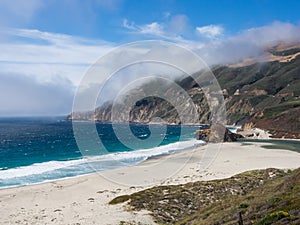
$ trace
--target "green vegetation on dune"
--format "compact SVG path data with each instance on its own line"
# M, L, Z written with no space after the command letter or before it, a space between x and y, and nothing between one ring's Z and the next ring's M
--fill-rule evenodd
M264 225L273 224L300 224L300 168L290 174L285 176L269 180L259 187L252 190L244 196L237 196L222 200L221 202L215 203L190 216L188 216L177 224L195 224L199 225L204 224L237 224L238 219L237 216L237 212L241 211L242 212L244 224ZM247 207L241 207L245 202Z
M300 169L286 172L276 169L263 170L251 171L240 174L227 179L211 181L189 183L181 185L162 186L152 188L129 195L113 199L109 204L115 204L128 201L128 205L134 210L140 210L145 209L151 211L152 215L157 222L161 224L175 224L179 225L188 224L202 225L213 224L238 224L238 213L241 212L245 224L255 224L259 225L276 224L300 224Z

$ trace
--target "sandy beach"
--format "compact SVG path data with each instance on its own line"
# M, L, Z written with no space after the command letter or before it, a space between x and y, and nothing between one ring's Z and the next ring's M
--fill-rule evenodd
M219 179L228 177L248 170L269 168L292 169L300 167L300 154L293 151L261 148L267 143L252 142L250 144L236 143L211 144L195 148L195 150L184 151L167 156L153 158L135 166L125 167L100 173L61 180L40 184L0 190L0 224L83 224L118 225L125 221L134 224L155 224L146 211L140 212L126 211L126 204L112 205L107 203L115 197L124 194L130 194L143 189L157 185L186 183L193 181Z

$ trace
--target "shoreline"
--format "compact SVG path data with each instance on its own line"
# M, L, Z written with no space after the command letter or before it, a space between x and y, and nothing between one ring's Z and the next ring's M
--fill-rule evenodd
M135 164L131 165L127 165L111 169L105 169L101 171L97 171L89 172L84 174L80 174L72 176L63 177L55 179L52 179L34 183L28 184L19 185L11 186L6 186L0 187L0 191L13 188L26 187L34 185L38 185L46 183L54 182L59 181L76 178L78 177L87 176L100 173L104 173L108 171L113 170L120 169L128 167L137 166L141 164L146 163L149 161L159 159L164 157L168 157L168 156L193 150L193 149L198 148L204 147L208 143L201 143L197 144L196 144L192 147L187 148L179 150L180 151L170 151L170 153L163 153L159 155L157 155L151 156L144 160ZM244 138L246 139L241 139L233 143L243 143L248 142L253 144L258 143L264 148L263 145L270 144L276 145L276 143L270 143L273 141L295 141L300 142L300 139L292 139L276 138L262 139ZM279 150L284 150L293 151L297 152L297 151L289 149L281 149Z
M59 161L61 160L53 160L19 167L11 168L4 170L0 170L0 180L3 175L3 181L1 185L0 190L10 188L32 185L64 179L68 179L73 177L82 176L95 173L128 166L135 165L148 160L154 157L160 157L164 155L168 155L187 150L192 149L196 146L201 146L205 143L193 139L188 139L190 140L179 141L155 147L123 152L112 152L107 154L88 157L82 156L81 158ZM44 163L47 168L49 167L49 175L35 174L35 166L44 167ZM115 166L106 166L99 168L99 172L90 163L101 165L102 161L106 164L110 162ZM63 169L62 173L56 175L50 171L55 170L50 166L53 164L59 164L57 169ZM23 182L22 179L29 175L27 170L32 171L35 175L27 180L30 182ZM81 170L76 169L76 165L80 167L84 166L87 169ZM12 182L8 179L14 179L13 177L17 178L17 182ZM7 178L9 182L5 187L4 185ZM68 174L68 167L70 170L72 174ZM37 179L33 177L37 175ZM21 174L26 173L25 176ZM67 166L64 165L68 162ZM51 163L51 165L47 164Z
M1 186L0 190L11 188L16 188L25 186L36 185L66 179L88 175L96 173L100 173L111 170L125 168L131 166L139 165L139 164L152 159L175 154L178 152L180 152L192 150L196 147L202 146L207 143L200 141L193 139L188 139L190 140L179 141L155 147L154 148L142 149L124 152L113 152L100 156L105 158L103 163L107 163L105 160L109 162L113 163L114 167L101 167L98 172L91 164L95 163L101 165L103 159L99 159L99 156L85 157L83 155L81 158L64 161L57 161L55 160L46 162L36 163L26 166L19 167L7 169L0 172L0 178L3 171L2 175L5 177L3 180L7 179L6 171L9 177L14 176L23 171L16 172L12 170L21 170L38 165L41 165L49 163L62 163L67 162L71 163L71 167L71 172L75 172L76 167L72 166L72 165L83 166L88 169L82 174L80 170L78 174L69 175L64 172L56 178L50 174L50 178L49 176L47 180L41 180L41 178L47 178L46 176L37 179L37 182L35 178L31 183L18 184L10 186ZM59 167L58 169L63 169L66 167ZM20 177L21 181L23 178L22 174ZM37 176L41 176L38 173Z
M230 142L232 143L212 144L198 147L193 151L184 151L149 159L137 165L124 167L103 172L85 175L37 184L19 187L0 189L0 214L3 215L0 219L0 224L14 224L18 222L28 224L70 224L74 223L87 224L120 224L120 221L132 222L146 224L155 224L146 211L141 212L125 211L126 204L114 205L108 205L108 202L116 196L130 194L154 186L179 184L191 182L227 178L239 173L256 169L263 169L273 167L281 169L295 169L300 167L300 154L289 150L271 149L266 149L261 147L264 143L258 143L252 142L252 145L244 145L238 142ZM207 147L213 148L220 147L218 155L208 163L206 168L201 167L201 158L208 152ZM104 223L98 222L105 221Z

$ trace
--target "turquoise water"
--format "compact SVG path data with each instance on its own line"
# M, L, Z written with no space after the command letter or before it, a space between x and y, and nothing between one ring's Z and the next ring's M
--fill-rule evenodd
M0 188L38 183L42 182L91 173L97 171L112 169L124 165L130 165L138 163L145 160L150 157L165 154L170 154L175 151L179 151L184 149L193 147L197 141L193 139L194 131L200 126L191 126L185 127L185 134L182 133L182 127L178 125L167 126L166 132L161 127L161 125L152 125L152 131L159 134L164 137L161 142L156 146L152 146L147 139L152 135L148 125L144 124L130 124L130 128L133 135L143 141L134 149L124 145L115 134L111 123L96 123L99 139L103 145L104 151L100 149L99 154L91 155L87 158L82 156L82 151L79 150L74 136L71 122L58 117L56 118L30 118L0 119ZM83 151L92 151L99 146L95 144ZM113 124L121 129L127 124ZM84 126L85 122L79 122Z
M283 140L277 139L269 139L265 140L255 139L256 140L248 139L242 139L244 140L240 140L240 142L247 143L251 144L252 142L267 143L268 145L262 145L263 148L270 149L281 149L293 151L300 153L300 141L296 140L289 140L281 139ZM270 143L272 145L269 145Z

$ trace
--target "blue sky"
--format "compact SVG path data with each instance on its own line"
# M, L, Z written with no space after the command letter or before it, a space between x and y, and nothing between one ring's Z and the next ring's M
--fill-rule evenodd
M183 37L196 39L195 32L195 28L210 25L218 25L224 27L226 35L231 35L235 34L245 29L267 25L275 21L287 22L296 24L300 22L299 17L300 2L296 0L281 1L263 0L212 0L208 1L194 0L187 1L179 0L153 0L149 1L143 0L89 0L85 1L79 0L53 0L49 1L35 0L23 1L23 4L16 4L19 0L14 1L2 0L4 7L1 7L1 19L5 25L17 28L32 29L49 32L80 36L85 38L100 39L112 42L125 42L133 38L124 25L124 19L139 26L154 23L164 24L166 26L170 26L173 19L180 16L184 27L182 31L177 33ZM28 6L24 8L24 3Z
M72 0L0 0L0 106L0 116L13 115L29 115L64 114L70 112L74 91L90 65L113 48L119 45L134 41L154 39L164 40L185 46L200 55L209 65L215 64L236 62L246 57L255 57L259 55L262 48L271 43L282 41L295 41L300 40L300 1L294 0L253 0L249 1L235 0L192 0L188 1L178 0Z

